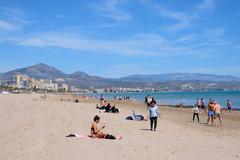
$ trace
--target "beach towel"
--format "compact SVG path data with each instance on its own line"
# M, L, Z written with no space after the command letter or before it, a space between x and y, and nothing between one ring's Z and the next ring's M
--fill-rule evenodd
M107 139L105 138L93 138L89 135L82 134L78 134L74 133L75 134L70 134L66 136L68 138L69 137L81 139ZM116 139L114 140L121 140L122 138L122 136L116 136Z

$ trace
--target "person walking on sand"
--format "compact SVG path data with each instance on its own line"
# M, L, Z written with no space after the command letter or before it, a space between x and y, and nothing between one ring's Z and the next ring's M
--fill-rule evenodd
M218 118L220 126L222 126L222 117L221 116L222 112L222 108L220 104L218 104L215 100L214 103L214 107L215 119L214 117L216 126L218 126L217 120Z
M214 115L214 107L213 100L209 100L208 107L208 115L207 124L209 124L210 119L211 121L211 125L213 125Z
M198 122L200 122L199 119L199 112L200 112L198 107L195 105L192 111L193 113L193 123L195 119L195 116L197 116Z
M231 100L228 99L227 102L227 107L229 112L232 112L232 104Z
M149 108L148 107L150 122L150 130L153 130L153 128L155 132L156 131L157 125L157 121L158 117L160 117L159 109L158 108L156 104L156 101L154 100L152 101L151 102Z

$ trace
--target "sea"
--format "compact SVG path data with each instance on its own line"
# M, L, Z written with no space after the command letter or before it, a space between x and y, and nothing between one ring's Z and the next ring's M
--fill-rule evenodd
M149 95L154 98L157 102L158 104L173 105L177 105L183 102L184 105L195 105L196 103L196 99L199 98L203 98L205 102L206 105L210 99L216 100L219 104L221 104L223 108L226 108L227 100L231 100L233 104L233 108L240 109L240 91L199 91L197 92L129 92L111 93L92 93L87 95L93 96L98 98L103 94L103 96L107 99L114 99L114 97L130 97L130 99L135 101L144 102L146 96Z

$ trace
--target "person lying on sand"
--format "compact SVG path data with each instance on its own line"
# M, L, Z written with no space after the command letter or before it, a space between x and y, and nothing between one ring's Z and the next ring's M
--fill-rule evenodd
M113 139L118 139L114 136L109 134L104 133L103 130L105 127L106 126L103 126L99 127L100 117L96 115L94 118L94 121L91 126L91 137L94 138L98 138Z

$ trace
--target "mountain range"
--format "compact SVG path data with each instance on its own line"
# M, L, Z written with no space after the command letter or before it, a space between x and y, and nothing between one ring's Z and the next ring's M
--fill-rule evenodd
M98 88L117 87L141 87L139 88L148 87L152 87L161 89L166 90L171 89L176 90L180 90L185 87L182 86L190 86L190 88L199 89L240 89L240 78L233 76L224 75L224 76L210 74L188 73L168 73L164 74L144 75L132 75L124 77L118 78L105 78L97 76L92 76L88 74L81 71L78 71L71 74L67 74L55 68L42 63L40 63L35 65L27 67L14 70L0 74L0 79L9 81L13 80L13 77L18 74L23 74L36 79L51 79L60 83L64 82L78 87L85 88L94 87ZM58 81L61 80L61 82Z

